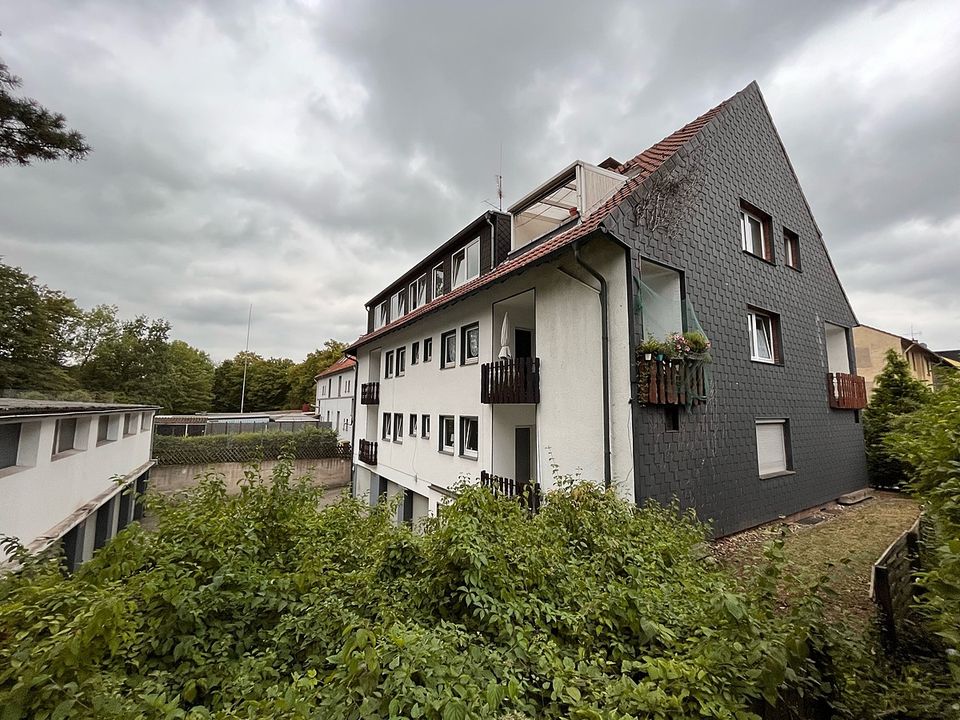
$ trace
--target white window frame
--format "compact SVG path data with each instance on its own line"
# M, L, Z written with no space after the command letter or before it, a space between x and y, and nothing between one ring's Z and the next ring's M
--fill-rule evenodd
M404 418L403 413L393 413L393 442L398 443L403 443L403 430Z
M443 295L444 293L444 275L443 264L441 263L432 268L431 275L431 280L433 284L433 292L432 296L434 299Z
M777 354L775 346L774 318L769 314L752 310L748 310L748 329L750 344L751 360L757 362L761 362L769 364L776 364L776 358ZM766 338L770 352L770 357L765 357L760 354L759 338L757 331L757 320L762 318L766 323Z
M419 364L420 356L420 341L414 341L411 345L411 351L410 366Z
M377 305L374 314L374 329L378 329L388 325L390 320L389 311L389 301L385 300Z
M441 415L439 418L439 428L440 432L439 443L439 452L453 455L455 451L456 445L456 422L454 416L447 416ZM446 436L445 428L448 421L452 429L451 436L451 442L448 446L445 442Z
M465 246L460 250L453 254L451 267L452 271L452 287L456 288L478 277L480 273L480 239L478 238ZM475 272L471 274L470 267L471 261L474 257L476 261ZM462 274L457 271L463 269Z
M381 439L384 441L388 441L392 439L393 425L393 421L391 413L382 413L382 422Z
M391 296L391 319L396 320L407 314L407 293L406 289L403 289Z
M408 303L408 307L411 312L426 303L426 275L424 274L409 284L408 290L409 296Z
M421 429L421 437L424 439L429 439L430 435L430 420L431 416L428 414L422 414L420 423Z
M784 261L786 266L799 271L800 269L799 246L799 236L785 229L784 234Z
M755 421L755 429L757 448L758 471L760 478L768 478L792 472L791 454L788 425L788 420L784 418L776 418L774 419L759 419ZM783 462L774 467L764 468L760 454L760 446L761 442L760 433L761 427L766 428L772 426L778 426L780 430L780 454Z
M479 452L479 420L477 416L460 416L460 456L469 459L477 459ZM476 430L474 436L476 447L472 449L466 448L466 443L469 436L468 427L469 422L475 424Z
M457 330L451 330L441 335L441 350L440 365L441 369L453 368L457 366ZM446 346L449 338L452 338L453 342L452 359L448 360L448 354L446 351Z
M394 351L386 351L384 358L384 378L387 379L394 377Z
M405 375L406 362L406 350L405 346L396 349L396 377L401 377Z
M766 260L771 260L767 257L766 252L768 245L766 222L762 217L741 207L740 212L741 239L742 249L748 253ZM747 234L750 226L748 218L754 220L759 224L760 232L760 253L755 252L752 241L753 240L752 233Z
M479 362L480 346L480 334L478 322L473 324L461 327L461 336L460 340L462 357L461 358L461 365L475 364ZM476 334L476 355L468 357L469 347L468 336L474 333Z
M423 356L422 354L424 364L432 362L432 337L423 339Z
M415 413L409 413L407 433L411 437L417 437L417 433L418 425L417 426L418 415Z

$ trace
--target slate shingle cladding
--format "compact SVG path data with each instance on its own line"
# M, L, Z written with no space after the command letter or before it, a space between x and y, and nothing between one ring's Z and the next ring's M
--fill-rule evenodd
M658 177L693 178L700 191L679 215L670 232L662 228L650 233L637 219L636 202L628 199L603 222L604 227L631 245L631 263L636 279L639 254L684 272L686 295L713 344L709 402L681 412L679 432L668 432L663 408L635 406L633 415L635 439L635 486L638 502L650 497L665 503L677 498L683 507L696 507L700 518L712 520L715 534L723 535L828 501L867 484L862 429L853 411L832 410L828 407L823 322L850 327L856 323L758 88L753 84L726 103L721 112L644 184L637 194L647 191ZM755 422L759 418L788 418L794 474L761 481L758 476ZM750 361L746 314L748 304L780 315L784 364L770 365ZM772 216L774 259L773 265L741 251L738 205L743 198ZM785 227L799 234L802 273L784 266L781 230ZM634 342L643 337L642 317L635 317Z

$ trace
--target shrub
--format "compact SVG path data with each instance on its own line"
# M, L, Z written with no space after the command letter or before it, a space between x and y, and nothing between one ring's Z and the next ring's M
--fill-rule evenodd
M159 436L154 437L154 455L160 464L202 464L222 462L245 462L277 459L285 450L297 458L333 457L337 454L337 435L332 429L311 427L294 433L283 432L243 433L232 435L215 435L191 437Z
M155 533L131 524L72 577L62 577L56 558L28 563L21 575L0 579L0 703L6 717L111 718L144 717L345 718L498 718L514 714L531 718L755 718L753 711L785 694L801 694L810 702L833 702L830 634L821 630L817 595L786 609L778 602L776 562L745 588L704 555L705 528L690 515L652 505L640 510L588 484L571 483L550 495L540 514L532 517L516 503L477 487L462 487L459 498L417 532L393 523L395 508L347 499L318 511L318 489L292 478L287 458L266 483L252 470L237 497L227 495L222 478L208 474L183 502L149 499L159 524Z

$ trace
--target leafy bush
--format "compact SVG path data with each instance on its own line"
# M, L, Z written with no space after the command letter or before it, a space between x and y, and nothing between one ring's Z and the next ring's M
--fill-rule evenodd
M154 455L160 464L201 464L221 462L246 462L278 458L285 450L297 458L331 457L337 455L337 433L330 429L309 427L295 433L279 432L247 433L190 437L158 436L154 437Z
M885 438L885 445L889 452L906 467L911 479L911 486L925 503L928 515L936 522L938 543L929 555L933 566L920 580L927 590L921 597L921 606L932 619L935 629L952 650L956 680L960 683L960 564L960 377L945 378L943 387L931 395L922 408L895 421L891 431Z
M47 717L68 718L435 718L439 720L508 717L589 719L710 717L743 718L784 693L802 694L808 703L829 702L835 694L830 636L820 631L817 595L788 609L777 600L778 564L772 564L745 588L704 555L705 529L690 516L652 505L641 510L583 483L550 494L540 514L532 517L514 502L476 487L463 487L459 498L418 532L393 524L394 509L347 499L318 511L318 489L290 477L289 459L279 464L270 483L251 470L239 496L228 496L221 477L206 475L185 502L149 499L159 524L155 533L130 525L73 576L63 578L56 559L28 563L20 575L0 579L0 702L5 718Z

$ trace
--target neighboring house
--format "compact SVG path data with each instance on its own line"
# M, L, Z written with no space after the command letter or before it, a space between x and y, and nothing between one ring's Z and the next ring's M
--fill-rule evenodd
M933 368L944 363L937 353L931 351L919 341L900 336L868 326L861 325L854 328L854 338L857 367L860 375L864 376L868 397L872 395L876 377L884 369L887 350L893 350L907 361L913 376L930 387L934 386L934 375Z
M941 351L936 351L936 354L945 361L947 366L956 369L960 369L960 350L945 350Z
M399 517L409 521L436 511L460 478L475 482L483 474L550 489L556 471L602 482L634 502L678 500L714 523L714 533L725 534L819 504L867 485L859 409L866 403L863 382L855 373L850 329L857 322L756 83L628 161L574 162L516 202L506 214L487 211L370 301L367 333L347 350L357 358L361 389L355 429L355 493L375 498L404 494ZM636 358L641 340L701 328L712 341L712 363Z
M335 429L340 441L350 441L352 437L354 394L356 390L356 359L349 357L343 357L316 376L316 417L325 422Z
M192 437L196 436L234 434L257 432L297 432L310 427L329 428L330 424L319 420L311 413L298 410L281 410L275 411L240 413L207 413L191 415L156 415L155 420L155 434L162 436Z
M28 400L0 398L0 534L15 537L31 551L38 551L62 540L69 568L74 569L141 513L131 490L144 492L152 462L151 457L152 421L156 408L150 406ZM8 558L0 553L0 562Z

